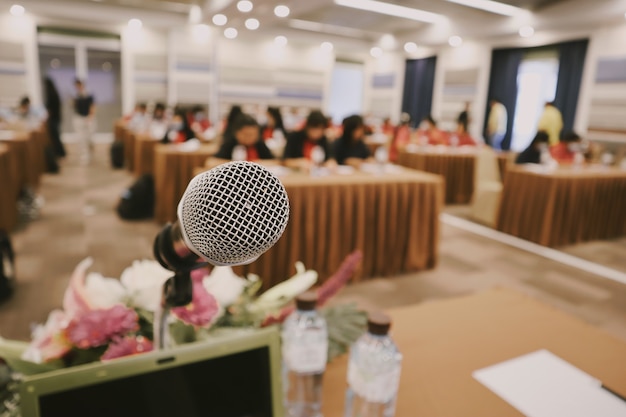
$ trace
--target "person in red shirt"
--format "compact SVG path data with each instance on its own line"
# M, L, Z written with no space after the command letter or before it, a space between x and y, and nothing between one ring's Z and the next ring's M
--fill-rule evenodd
M266 117L267 115L267 122L261 129L262 140L266 141L273 138L277 132L276 131L280 132L279 135L282 134L284 140L287 136L286 131L284 127L283 119L279 109L275 107L268 107Z
M389 117L388 117L383 120L381 127L381 129L382 133L392 138L395 134L396 128L391 122ZM406 114L408 115L408 113L403 113L403 115ZM410 120L410 115L409 118Z
M427 115L421 122L420 127L421 133L425 135L428 139L428 144L433 145L448 145L448 139L446 134L442 131L437 128L437 124L431 115Z
M288 167L306 169L311 166L311 154L314 147L319 146L325 151L325 160L328 161L331 156L329 142L325 135L325 131L328 126L328 118L321 112L316 110L311 112L307 118L306 123L303 129L292 133L288 137L283 157Z
M410 137L411 133L410 124L411 119L410 114L406 113L402 113L400 120L400 124L395 130L391 144L389 150L389 160L396 163L398 155L398 151L405 147L410 141Z
M162 140L162 143L182 143L196 137L190 125L185 111L181 108L177 108L174 113L171 123L169 124L167 132Z
M253 162L260 162L261 160L268 165L272 165L272 163L266 163L274 159L273 155L260 136L260 131L259 126L255 118L247 114L242 114L234 120L233 131L233 140L228 140L224 141L218 152L210 160L207 166L216 166L220 164L234 160L245 160Z
M557 161L560 164L568 164L573 163L575 153L580 151L580 145L581 139L579 135L572 131L564 134L561 139L559 143L550 147L550 153L553 159Z

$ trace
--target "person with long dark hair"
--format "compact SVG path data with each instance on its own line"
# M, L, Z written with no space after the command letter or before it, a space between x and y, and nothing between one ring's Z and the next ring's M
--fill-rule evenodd
M193 130L192 130L185 110L181 108L177 108L174 112L174 116L162 141L162 143L182 143L188 141L196 136Z
M337 163L341 165L350 165L358 168L366 160L371 157L370 150L364 141L365 133L365 126L363 118L357 114L346 118L342 122L343 128L343 132L341 137L334 142L333 147L333 155Z
M66 156L66 152L63 144L61 140L60 128L62 117L62 108L60 96L51 78L46 77L44 81L45 99L45 105L48 113L47 126L49 137L54 153L57 157L62 158Z
M280 132L279 135L282 134L284 140L287 138L287 133L285 129L282 116L279 109L276 107L267 107L267 123L261 127L261 136L264 141L274 138L277 131Z
M293 132L287 137L287 141L283 156L285 163L288 167L295 168L305 169L311 166L313 149L318 146L325 152L325 162L331 158L330 142L325 135L325 131L328 126L328 119L320 110L314 110L308 115L304 128L298 131Z

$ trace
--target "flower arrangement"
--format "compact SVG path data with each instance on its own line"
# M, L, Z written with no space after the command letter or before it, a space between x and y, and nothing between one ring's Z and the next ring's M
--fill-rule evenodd
M120 279L108 278L98 273L88 271L93 262L88 257L75 268L63 298L62 308L51 312L45 324L39 325L34 329L31 342L21 355L21 360L29 364L29 372L34 373L101 360L106 361L125 356L151 351L153 347L153 321L160 304L163 283L173 274L154 261L136 261L122 273ZM258 276L239 277L228 267L215 267L211 270L199 269L192 272L193 300L188 306L172 308L168 323L169 335L175 345L209 338L215 332L234 327L261 327L282 323L294 308L292 301L296 296L314 286L319 278L317 272L305 269L303 263L297 263L294 276L259 295L262 283ZM345 352L350 344L359 337L365 328L366 316L353 305L324 306L348 282L361 261L363 255L357 251L348 256L335 274L318 287L319 305L328 322L329 332L329 360ZM0 344L0 358L4 355Z

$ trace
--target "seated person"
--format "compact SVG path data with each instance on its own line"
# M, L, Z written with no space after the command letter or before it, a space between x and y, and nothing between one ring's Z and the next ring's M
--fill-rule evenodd
M141 132L145 131L148 126L150 121L150 117L147 111L147 105L144 103L140 103L135 106L133 113L129 115L128 128L135 132Z
M235 125L235 122L238 117L243 114L242 106L238 105L232 105L226 118L223 122L223 126L222 133L223 141L225 142L233 139L233 129Z
M43 110L33 107L29 98L26 96L21 99L17 108L16 107L10 121L14 123L13 128L22 129L34 129L40 126L40 125L47 117L47 113Z
M287 135L280 110L276 107L268 107L266 114L267 118L267 122L261 129L261 135L263 140L265 141L276 137L278 139L282 134L282 139L286 139Z
M333 143L333 155L339 165L349 165L358 168L366 160L371 159L370 150L364 141L365 135L365 126L362 116L355 115L345 118L342 123L343 129L342 136Z
M390 118L386 117L383 121L381 128L382 133L390 137L393 137L395 133L396 129L396 128L391 122ZM410 115L407 114L409 113L403 113L403 115L406 114L408 115L410 120Z
M190 111L189 116L188 114L189 121L193 130L198 132L201 134L207 130L211 125L211 124L207 117L204 107L200 105L195 105Z
M560 164L564 164L573 163L576 152L580 151L580 146L581 138L574 131L568 132L563 135L559 143L550 147L550 151L552 158Z
M166 133L168 128L168 124L165 112L167 107L162 103L156 103L153 111L151 119L148 126L147 131L150 137L154 139L162 139Z
M211 158L207 162L206 166L213 167L237 159L242 159L253 162L260 162L262 159L265 165L272 165L273 155L260 136L260 131L259 126L255 118L247 114L241 114L234 122L232 126L233 136L231 140L225 140L217 153ZM235 155L239 152L245 152L245 155Z
M539 131L534 138L529 146L516 157L515 164L523 164L530 163L537 164L541 163L541 153L548 149L548 144L549 138L547 133L543 131Z
M325 130L328 124L328 120L324 114L317 110L311 112L307 118L306 123L303 129L292 133L288 135L283 157L286 166L293 168L307 169L311 167L311 153L315 146L320 146L325 152L325 160L328 161L331 155L331 151L327 137L325 135Z
M179 108L175 110L174 115L166 133L162 140L162 143L182 143L196 137L196 136L190 126L186 113L183 109Z
M422 121L420 125L421 134L425 135L428 139L428 144L433 145L448 145L448 139L446 134L442 131L437 128L437 124L431 115L427 115Z
M397 162L398 151L404 148L410 141L411 131L410 127L410 123L411 119L410 114L406 113L402 113L400 119L400 124L395 130L391 143L389 151L389 160L393 162Z

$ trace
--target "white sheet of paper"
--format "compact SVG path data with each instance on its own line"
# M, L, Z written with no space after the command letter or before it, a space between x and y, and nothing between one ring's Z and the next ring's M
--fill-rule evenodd
M626 402L601 387L601 382L548 351L541 350L475 371L472 376L527 417L626 417Z

